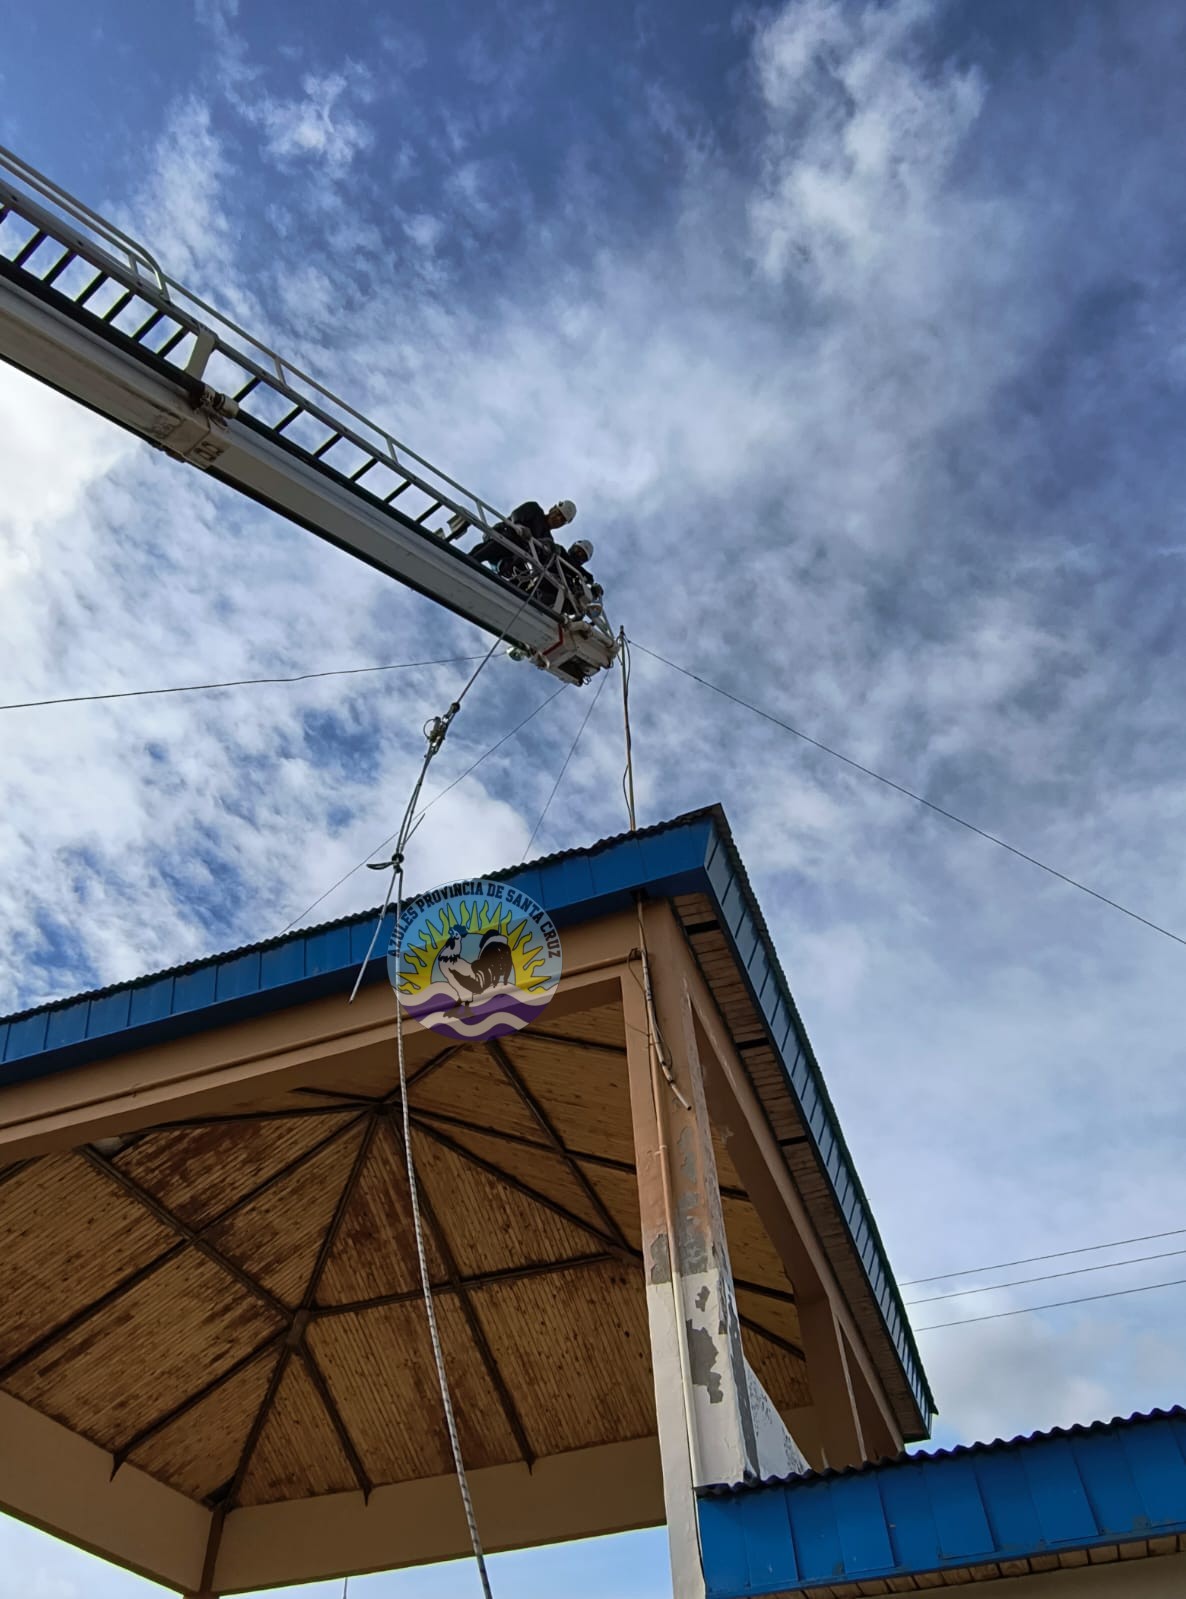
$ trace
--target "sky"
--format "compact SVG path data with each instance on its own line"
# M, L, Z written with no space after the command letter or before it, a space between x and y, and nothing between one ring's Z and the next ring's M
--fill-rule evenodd
M613 620L646 645L1186 938L1186 743L1182 738L1186 341L1186 105L1180 92L1186 17L1173 0L787 1L766 5L437 1L380 9L356 0L186 0L173 6L16 7L0 43L0 140L146 242L171 272L493 504L572 496ZM1186 1228L1180 947L635 651L632 700L640 821L724 803L900 1281ZM8 1011L275 934L395 828L422 752L421 723L448 704L467 668L461 666L1 714L0 1010ZM0 366L0 675L8 701L471 654L477 632L348 557ZM1166 1405L1186 1399L1185 1286L981 1321L975 1317L1186 1277L1186 1254L987 1293L969 1287L1186 1248L1185 1232L1154 1242L903 1290L907 1299L957 1293L912 1310L946 1445ZM412 887L520 861L590 700L572 688L432 809L409 863ZM668 1590L661 1533L496 1561L505 1588L644 1599ZM603 694L533 844L535 854L622 830L620 705ZM147 1594L148 1586L11 1522L0 1522L0 1595ZM550 679L498 656L465 704L433 777L449 781L551 692ZM374 1599L473 1592L472 1570L360 1580ZM316 908L315 921L372 904L376 878L360 870Z

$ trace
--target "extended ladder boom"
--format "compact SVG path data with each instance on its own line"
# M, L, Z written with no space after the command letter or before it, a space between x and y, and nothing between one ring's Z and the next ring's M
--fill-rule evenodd
M615 638L601 614L572 618L563 583L540 582L538 598L526 599L541 571L531 554L512 546L524 567L524 588L516 587L466 555L455 542L459 527L506 544L499 513L167 276L148 251L10 153L0 148L0 357L86 406L293 520L529 654L539 665L570 681L582 682L615 658Z

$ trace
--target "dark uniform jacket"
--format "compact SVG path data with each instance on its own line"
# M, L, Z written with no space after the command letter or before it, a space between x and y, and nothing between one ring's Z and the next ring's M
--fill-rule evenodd
M548 523L547 514L537 501L528 501L516 508L511 514L511 521L527 529L532 538L544 546L551 546L554 542L553 532Z

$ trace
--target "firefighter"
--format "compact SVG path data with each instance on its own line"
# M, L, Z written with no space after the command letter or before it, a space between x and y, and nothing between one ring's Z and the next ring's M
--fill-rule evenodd
M496 524L496 531L516 547L514 551L498 540L490 537L484 539L469 552L472 558L494 565L503 576L511 576L524 554L537 565L549 560L555 549L554 533L574 520L577 509L573 501L566 499L558 502L546 513L536 501L525 502L514 510L507 521Z

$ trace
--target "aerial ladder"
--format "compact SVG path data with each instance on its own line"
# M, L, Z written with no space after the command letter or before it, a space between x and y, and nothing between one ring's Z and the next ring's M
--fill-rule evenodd
M0 357L31 376L354 555L468 620L564 681L583 683L615 659L617 642L599 604L590 602L583 575L555 557L544 557L518 536L499 512L170 277L147 249L9 151L0 146ZM476 538L506 548L509 579L468 556L459 541L472 529Z

